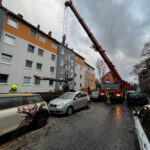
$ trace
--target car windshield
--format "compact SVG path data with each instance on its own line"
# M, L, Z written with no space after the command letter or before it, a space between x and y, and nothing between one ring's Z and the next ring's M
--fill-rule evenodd
M99 94L99 91L94 91L90 94L95 95Z
M119 84L102 84L102 89L107 89L108 88L114 90L118 90L119 88Z
M136 93L130 93L130 97L142 97L144 95L142 93L138 93L134 92Z
M72 99L75 95L75 93L73 92L68 92L63 94L58 98L63 99Z

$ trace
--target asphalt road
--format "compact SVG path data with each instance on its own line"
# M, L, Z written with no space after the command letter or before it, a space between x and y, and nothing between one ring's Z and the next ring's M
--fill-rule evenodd
M60 116L50 116L48 123L44 128L32 131L25 133L21 136L11 141L4 143L0 146L0 149L13 150L72 150L137 150L138 148L137 139L134 127L132 116L130 111L127 107L125 103L121 104L115 104L107 105L101 102L91 104L91 109L85 109L77 112L71 116L68 117L64 116L58 117Z

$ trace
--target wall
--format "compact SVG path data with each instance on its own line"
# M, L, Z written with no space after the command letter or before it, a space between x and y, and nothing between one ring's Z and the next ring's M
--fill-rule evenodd
M69 82L70 87L73 89L74 89L74 85L75 79L74 81L75 67L75 53L71 50L61 44L59 44L58 57L57 65L57 69L56 78L59 79L64 79L66 74L67 75L68 75L69 78L73 78L73 80ZM56 82L56 89L57 91L62 89L62 87L64 83L65 82L59 83L61 82Z

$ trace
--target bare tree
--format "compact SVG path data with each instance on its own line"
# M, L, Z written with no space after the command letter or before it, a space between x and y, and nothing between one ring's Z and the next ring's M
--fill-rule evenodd
M141 63L139 63L135 65L134 66L132 72L131 71L130 75L138 76L138 75L142 70L146 68L146 59L143 60L139 62Z
M98 57L96 64L97 71L99 78L100 81L102 77L102 75L103 77L106 71L106 66L103 60L99 58Z
M141 56L148 58L150 57L150 42L148 42L144 44L144 48L142 49Z

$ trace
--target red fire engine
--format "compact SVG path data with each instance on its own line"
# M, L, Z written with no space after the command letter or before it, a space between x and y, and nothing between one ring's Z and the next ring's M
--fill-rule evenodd
M118 86L117 90L113 89L115 90L115 95L118 96L123 95L122 92L123 91L127 90L129 85L126 81L122 80L121 76L119 74L112 63L108 57L105 53L105 51L98 42L95 37L86 24L79 14L75 7L74 6L72 1L70 0L65 2L65 6L70 7L73 12L84 29L91 40L93 42L94 46L93 46L96 51L99 52L105 62L110 70L112 74L114 79L117 83L117 84L112 85L114 86L118 85ZM104 89L100 91L102 92L100 93L104 93L107 91Z

